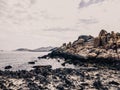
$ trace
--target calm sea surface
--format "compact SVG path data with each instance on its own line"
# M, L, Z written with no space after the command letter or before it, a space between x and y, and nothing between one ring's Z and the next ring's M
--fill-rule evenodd
M47 65L52 65L52 67L53 69L58 68L62 68L62 67L65 68L62 66L61 65L61 63L65 62L62 60L61 59L59 63L58 60L54 59L45 59L39 60L37 57L45 55L49 53L50 52L0 52L0 70L4 70L4 67L8 65L11 65L13 68L10 70L28 70L32 69L32 66L35 66L33 65L28 64L29 61L36 61L35 65ZM66 67L71 68L75 66L72 65L66 65Z

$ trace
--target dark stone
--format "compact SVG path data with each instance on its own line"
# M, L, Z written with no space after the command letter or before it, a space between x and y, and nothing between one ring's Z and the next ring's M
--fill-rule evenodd
M28 82L28 86L30 90L40 90L38 85L35 83L32 82L34 81L28 81L27 84Z
M109 84L120 85L118 82L112 81L110 82L109 83Z
M68 79L64 78L66 79L64 79L66 84L70 86L71 84L72 86L72 82Z
M60 60L57 61L60 62Z
M63 84L62 86L61 84L57 86L57 89L60 90L64 90Z
M33 68L38 69L44 68L47 69L45 68L50 69L53 67L51 65L41 66L37 65L39 66L33 66Z
M63 66L65 66L65 63L60 64Z
M11 69L13 67L9 65L4 67L6 68L4 69Z
M28 62L28 64L35 64L34 60L33 62Z
M86 86L90 85L87 83L81 83L81 85Z
M101 82L102 81L97 80L99 81L95 81L93 84L93 85L96 89L100 89L104 87L103 86Z

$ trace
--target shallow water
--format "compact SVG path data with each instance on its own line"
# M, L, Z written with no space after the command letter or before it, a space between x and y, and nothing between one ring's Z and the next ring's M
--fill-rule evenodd
M54 69L59 68L73 68L75 67L72 65L67 65L64 67L61 65L64 61L59 59L60 62L59 63L57 59L43 59L39 60L37 57L45 55L49 53L50 52L18 52L12 51L14 52L0 52L0 70L4 70L4 67L8 65L11 65L12 67L11 71L12 69L13 71L20 70L28 70L32 69L33 66L38 65L52 65L53 70ZM35 61L37 62L33 65L28 64L29 61Z

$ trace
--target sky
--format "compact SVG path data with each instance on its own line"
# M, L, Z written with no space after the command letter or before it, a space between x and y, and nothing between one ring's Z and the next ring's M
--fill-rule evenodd
M62 43L76 40L80 35L90 35L97 36L101 29L105 29L109 32L113 31L118 32L120 32L120 0L0 0L0 49L3 50L12 50L18 48L28 48L32 49L41 47L54 46L54 47L63 45L62 44Z

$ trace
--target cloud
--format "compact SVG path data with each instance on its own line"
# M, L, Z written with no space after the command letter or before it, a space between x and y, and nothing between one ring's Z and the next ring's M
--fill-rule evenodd
M99 22L95 19L80 19L80 23L89 24L95 24Z
M104 1L105 0L86 0L88 1L84 0L81 0L80 5L79 3L79 8L82 8L87 7L91 5L100 3Z
M78 29L66 28L56 27L58 28L54 28L44 29L44 31L48 31L61 32L67 32L76 31Z

